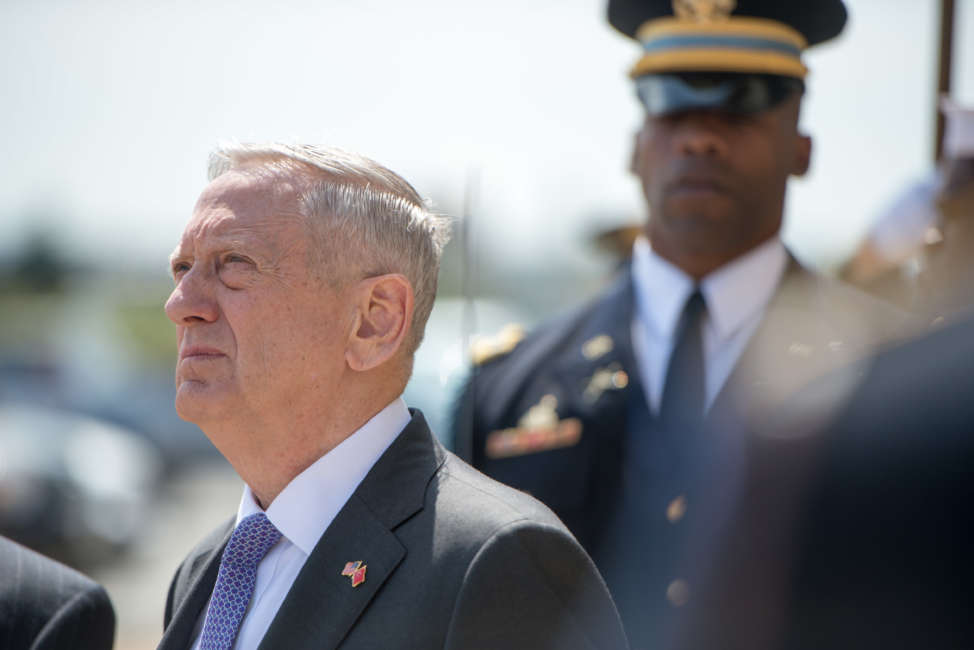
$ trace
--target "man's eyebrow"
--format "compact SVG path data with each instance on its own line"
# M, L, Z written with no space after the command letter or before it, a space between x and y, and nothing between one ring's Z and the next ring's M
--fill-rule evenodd
M222 236L214 236L207 247L220 252L233 249L246 248L250 249L250 254L261 256L266 239L249 232L244 231L228 233ZM180 244L168 257L170 271L175 263L192 256Z
M168 257L169 269L172 270L172 267L177 263L186 260L190 260L194 258L196 252L195 247L192 245L187 246L185 241L180 241L173 250Z
M177 248L168 256L168 269L171 271L175 263L179 260L182 255L181 249Z

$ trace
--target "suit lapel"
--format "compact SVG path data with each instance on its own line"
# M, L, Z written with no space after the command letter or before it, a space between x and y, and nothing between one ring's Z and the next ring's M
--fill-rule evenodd
M260 648L334 648L338 646L386 580L405 556L406 550L396 537L369 509L358 497L353 495L318 543L291 589L261 644ZM352 578L341 574L347 562L360 562L366 567L365 581L354 587Z
M191 636L213 590L216 580L222 553L232 533L234 521L231 519L225 531L212 537L212 542L201 547L190 561L189 576L183 583L189 585L188 590L183 594L176 593L176 608L157 650L183 650L189 647L192 640Z
M434 439L422 415L414 410L412 420L370 471L321 538L298 576L260 645L262 649L283 648L335 648L343 641L385 582L394 572L409 551L393 532L397 526L423 507L427 485L445 458L445 452ZM361 562L366 568L364 581L354 587L352 577L341 575L348 562Z

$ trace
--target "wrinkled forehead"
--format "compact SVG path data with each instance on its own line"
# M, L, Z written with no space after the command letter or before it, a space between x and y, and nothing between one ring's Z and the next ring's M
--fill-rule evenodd
M248 169L230 171L216 178L205 187L194 208L193 213L185 228L177 249L191 247L197 241L214 239L252 237L274 241L281 233L293 231L294 224L304 226L307 220L300 212L300 199L302 188L301 180L282 173L252 173Z
M299 176L256 166L251 166L229 171L212 180L203 190L194 209L194 217L205 211L228 210L238 214L262 213L270 215L276 212L298 213L300 197L305 188L305 182Z

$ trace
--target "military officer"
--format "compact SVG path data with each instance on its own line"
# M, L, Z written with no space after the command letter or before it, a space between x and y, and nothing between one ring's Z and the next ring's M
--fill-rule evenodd
M593 556L614 594L633 648L668 648L678 621L695 607L694 576L704 571L723 516L720 494L741 470L741 432L808 381L867 353L874 343L894 335L900 316L895 310L803 269L779 239L787 180L808 170L812 140L797 128L806 71L801 55L805 48L838 36L847 18L842 0L609 0L609 23L643 47L631 75L646 118L636 140L632 167L641 180L650 216L633 249L632 261L602 295L521 339L511 331L482 353L456 408L454 432L458 449L486 474L529 492L553 508Z

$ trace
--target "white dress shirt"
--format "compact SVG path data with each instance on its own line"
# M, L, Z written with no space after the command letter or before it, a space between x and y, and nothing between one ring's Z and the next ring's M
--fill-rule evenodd
M708 309L703 324L706 401L706 408L710 408L757 328L787 266L787 254L780 238L774 237L703 278L699 285ZM684 306L695 287L694 279L655 253L646 239L641 237L634 243L632 267L636 303L631 328L634 353L648 404L654 414L659 412L668 364L678 335L678 327Z
M245 650L257 648L298 575L318 541L371 468L412 418L401 396L393 401L358 430L293 479L264 512L273 525L282 533L282 537L258 565L254 592L239 629L234 648ZM249 487L245 485L239 506L235 526L247 516L262 511ZM194 650L199 650L199 636L205 616L205 608L199 620Z

